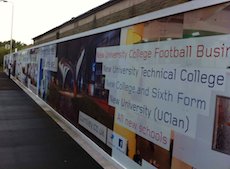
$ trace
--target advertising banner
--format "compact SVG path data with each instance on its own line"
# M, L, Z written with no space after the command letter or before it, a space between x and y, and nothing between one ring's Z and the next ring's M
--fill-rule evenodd
M213 110L213 101L210 97L217 92L222 93L226 92L228 82L227 78L228 74L227 68L230 64L229 55L230 57L230 34L223 36L217 36L198 38L186 39L147 43L134 45L128 45L100 48L97 49L97 62L102 64L102 72L105 76L105 88L109 90L109 104L115 107L115 123L131 131L157 145L169 151L171 142L171 131L179 133L187 138L195 139L200 129L197 128L199 115L208 118ZM217 140L215 146L219 150ZM227 128L223 129L227 133ZM226 152L228 150L221 150Z

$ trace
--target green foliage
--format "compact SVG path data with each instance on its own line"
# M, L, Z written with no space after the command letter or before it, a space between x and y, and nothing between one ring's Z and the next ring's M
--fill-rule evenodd
M0 71L2 71L3 64L3 60L4 56L5 55L10 53L10 41L3 41L5 42L0 42ZM13 42L12 45L12 51L14 51L17 47L17 50L21 50L27 47L27 45L21 42L16 42L15 40L11 41Z

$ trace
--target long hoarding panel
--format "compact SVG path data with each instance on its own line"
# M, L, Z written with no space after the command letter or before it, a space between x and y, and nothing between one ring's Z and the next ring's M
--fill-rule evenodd
M230 40L229 3L218 5L140 23L123 28L57 43L50 46L37 47L28 51L15 53L12 58L6 57L4 63L13 62L13 74L26 85L30 82L30 88L50 105L103 149L128 168L152 168L175 169L182 168L195 169L214 169L219 168L226 169L230 167L229 116L230 81L229 74Z

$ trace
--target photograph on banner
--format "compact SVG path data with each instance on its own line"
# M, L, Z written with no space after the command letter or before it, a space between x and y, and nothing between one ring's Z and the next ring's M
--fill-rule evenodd
M11 75L14 76L15 76L16 70L16 59L18 55L18 53L14 53L10 55L10 60L9 64L11 64Z
M43 60L43 67L44 65L43 69L46 70L50 71L57 72L58 68L58 59L56 53L56 46L58 45L54 44L52 45L50 45L41 47L41 57Z
M40 48L33 48L35 49L30 49L30 61L28 65L27 72L28 72L27 75L28 80L27 81L28 87L33 93L38 94L38 73L39 75L38 70L39 72L38 67L38 62L40 55Z
M214 150L222 152L228 154L230 154L230 97L218 96L216 98L215 121L213 137L213 144L212 146Z
M82 38L62 42L57 44L57 50L56 55L58 59L57 72L48 71L47 69L43 68L42 70L41 87L46 88L40 90L47 91L41 94L51 106L70 122L78 128L108 153L111 154L111 149L96 130L94 130L96 126L100 128L113 130L114 118L114 107L108 105L108 90L104 88L105 80L104 76L102 73L102 63L96 63L96 48L104 46L110 46L119 45L120 39L120 30L115 30ZM107 137L106 133L103 132L103 138Z
M53 73L54 75L57 71L58 61L56 53L56 44L52 44L54 45L50 45L41 47L40 57L38 63L39 61L39 83L38 94L43 100L47 101L47 94L49 91L49 87L52 80L53 82L53 79L51 79Z
M9 55L8 53L8 55L4 55L3 62L3 71L6 72L7 72L8 68L7 65L8 67L9 60L8 62Z
M18 52L18 56L16 58L16 70L15 77L26 86L27 86L27 79L28 65L30 61L30 59L29 50L24 50L26 51Z

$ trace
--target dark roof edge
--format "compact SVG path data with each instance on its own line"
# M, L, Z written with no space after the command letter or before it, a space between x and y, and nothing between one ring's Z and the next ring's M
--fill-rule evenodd
M34 40L43 36L47 34L55 31L66 25L70 24L85 18L95 13L111 6L123 0L109 0L109 1L103 4L88 11L76 17L74 17L70 20L46 32L33 38L33 40Z

